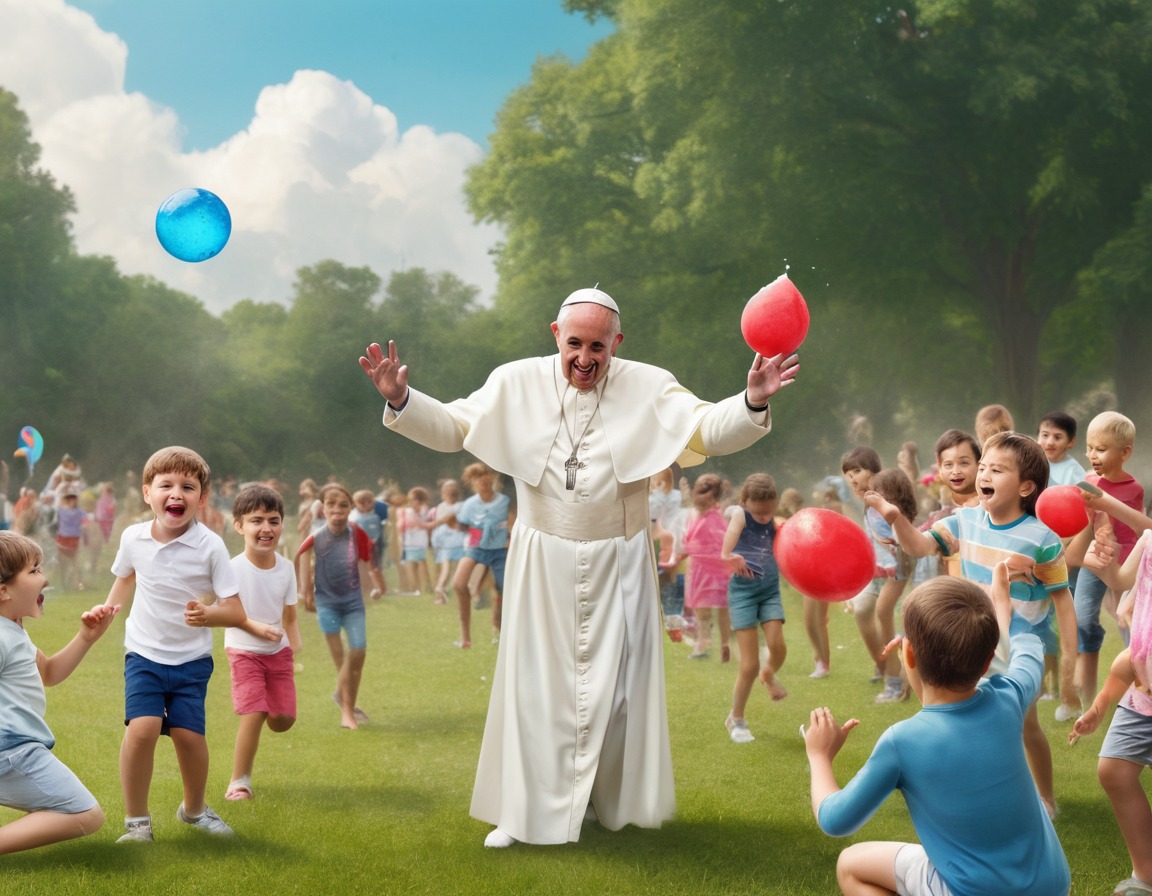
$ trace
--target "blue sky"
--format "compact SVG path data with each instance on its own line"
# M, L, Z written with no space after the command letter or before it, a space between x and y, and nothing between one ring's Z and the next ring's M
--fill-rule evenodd
M286 82L299 69L319 69L351 82L397 116L401 130L423 123L439 131L458 131L485 145L497 110L508 93L528 80L532 64L540 56L561 53L578 62L591 44L611 31L611 24L565 13L559 0L70 0L70 4L91 14L102 29L116 33L128 46L125 86L177 111L185 131L185 149L207 149L247 126L259 92L266 85Z
M43 167L74 196L73 234L80 253L111 256L125 274L146 274L198 298L215 313L243 300L288 303L299 269L328 259L373 269L386 283L390 273L415 267L454 274L490 299L498 288L493 252L505 236L497 223L475 221L463 195L468 170L484 158L496 114L509 94L527 81L538 58L560 54L578 65L613 26L564 13L560 0L0 0L0 86L13 92L30 122ZM221 254L201 263L178 262L160 247L154 233L155 211L168 195L189 187L209 189L223 199L232 215L232 236Z

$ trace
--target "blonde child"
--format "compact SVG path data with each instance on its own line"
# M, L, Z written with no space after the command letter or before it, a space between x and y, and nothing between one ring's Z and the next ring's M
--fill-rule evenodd
M85 613L78 634L61 650L49 658L32 643L24 627L24 619L42 617L47 580L42 569L43 557L40 547L26 535L0 530L0 720L0 804L28 814L0 826L0 856L88 835L101 828L105 815L95 799L73 772L50 752L56 740L43 718L46 706L44 687L55 685L67 678L109 626L117 609L100 605Z
M689 560L685 591L685 606L695 618L695 643L690 659L706 659L710 655L712 616L716 612L722 663L730 660L730 621L727 604L727 585L730 574L728 566L721 558L724 535L728 524L720 505L725 485L724 480L716 474L704 474L697 478L691 489L692 508L686 519L682 551Z
M407 578L408 593L415 596L430 590L427 556L430 540L429 533L435 522L434 511L429 505L429 492L421 486L410 488L407 494L407 502L398 515L398 530L400 535L402 552L401 558L403 575Z
M757 678L765 685L774 701L783 700L788 694L776 674L785 662L787 650L783 635L784 612L779 585L779 574L774 555L774 543L777 531L775 519L778 503L777 485L769 474L759 473L748 476L740 488L738 512L733 513L722 541L721 558L733 571L728 586L727 602L739 654L739 666L733 691L732 707L724 724L733 743L746 743L755 740L745 719L745 710L754 682ZM760 665L758 628L762 630L768 651L767 663Z
M251 777L263 727L280 734L293 726L296 716L296 692L294 680L294 656L303 649L297 615L297 585L294 564L278 552L284 528L284 506L280 493L263 485L245 486L234 499L232 510L234 530L244 538L244 550L230 561L239 581L241 598L248 618L243 626L225 629L225 648L231 674L233 708L240 719L235 744L232 776L224 797L230 801L253 798Z
M381 573L372 563L372 546L367 534L349 520L352 507L352 494L342 485L329 483L320 492L325 524L320 530L308 536L297 551L297 562L303 571L302 592L306 610L317 613L318 621L337 671L337 687L334 698L341 708L341 727L354 730L368 718L356 704L366 655L366 614L360 577L367 576L373 584L372 598L376 600L385 589ZM347 638L347 649L341 636L342 630Z
M1143 506L1145 490L1124 468L1131 457L1136 430L1131 420L1117 412L1105 412L1096 416L1088 425L1085 442L1086 454L1092 468L1085 480L1129 507L1139 511ZM1078 574L1075 586L1074 601L1078 632L1078 653L1076 659L1076 683L1084 703L1096 693L1100 650L1105 632L1099 620L1107 586L1092 568L1085 568ZM1131 553L1137 540L1137 532L1119 520L1111 519L1112 533L1119 545L1118 562L1123 563ZM1079 714L1081 703L1076 693L1062 693L1062 700L1056 711L1057 721L1069 721Z
M436 525L430 536L430 542L435 554L435 561L437 565L437 580L435 586L435 604L442 605L447 603L447 589L450 585L459 561L464 557L465 541L465 532L455 520L462 505L462 495L459 483L452 478L443 481L440 488L440 502L435 509L435 519Z
M373 492L367 489L361 489L353 493L354 508L348 519L364 530L372 543L373 555L372 564L382 571L384 567L385 531L388 515L388 504L377 500Z
M1007 408L999 404L992 404L983 407L977 412L974 423L974 431L982 449L990 437L1000 432L1015 431L1014 419Z
M479 462L466 466L462 476L463 484L474 492L462 504L455 521L467 528L464 557L459 561L453 581L453 588L457 598L460 627L460 639L455 646L466 649L471 647L472 578L477 567L486 567L491 571L495 592L492 604L493 640L497 641L499 637L503 584L510 529L512 522L509 497L497 489L497 474L485 464Z
M148 803L157 743L162 733L169 734L178 759L183 786L183 801L177 810L177 819L212 835L231 835L233 831L205 802L209 755L205 731L207 685L213 670L211 627L241 626L246 619L237 581L223 540L197 518L208 502L211 472L203 458L191 449L175 446L156 451L144 466L142 493L153 518L125 528L112 568L116 578L105 603L115 609L132 604L125 625L125 733L120 754L120 772L126 812L126 831L117 842L151 842L154 838Z

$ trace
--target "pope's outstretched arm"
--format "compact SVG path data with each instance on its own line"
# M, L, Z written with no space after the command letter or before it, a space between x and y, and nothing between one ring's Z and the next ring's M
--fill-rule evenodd
M359 363L381 394L393 408L399 408L404 404L408 393L408 367L399 363L395 342L389 339L387 355L378 343L373 343L367 347L365 355L360 357Z

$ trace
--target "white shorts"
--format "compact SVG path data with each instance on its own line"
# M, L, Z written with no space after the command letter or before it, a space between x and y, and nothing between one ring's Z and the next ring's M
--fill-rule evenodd
M928 857L923 847L918 844L906 844L898 851L894 864L894 874L899 896L951 896L951 892Z

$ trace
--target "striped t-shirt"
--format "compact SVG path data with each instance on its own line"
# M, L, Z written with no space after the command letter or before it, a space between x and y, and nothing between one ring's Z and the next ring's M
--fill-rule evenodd
M1044 621L1051 609L1050 593L1068 587L1068 571L1060 539L1036 517L1026 514L1006 525L993 525L983 507L957 508L952 515L938 521L930 531L945 557L959 553L963 578L986 587L991 586L993 570L998 562L1010 557L1023 557L1034 562L1031 577L1026 580L1017 575L1010 584L1013 612L1032 625Z

